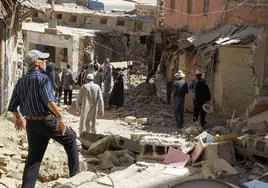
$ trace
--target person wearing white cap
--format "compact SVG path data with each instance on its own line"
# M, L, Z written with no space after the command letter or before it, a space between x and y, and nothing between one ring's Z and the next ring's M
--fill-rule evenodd
M194 108L193 113L193 122L197 121L200 114L200 124L204 127L206 122L205 117L206 113L203 108L202 108L205 103L211 99L211 94L209 88L206 83L204 79L202 77L202 73L200 70L196 70L196 77L192 82L189 87L190 91L192 92L193 100L193 104Z
M9 105L8 110L14 114L15 120L15 128L20 131L20 130L24 129L24 117L26 120L26 128L28 143L28 154L23 174L22 183L22 188L34 188L42 160L50 139L52 139L63 145L68 156L69 175L72 176L76 175L79 171L79 161L76 142L76 136L74 131L70 127L66 126L63 120L63 117L56 105L56 101L53 86L47 75L44 73L46 69L46 64L45 59L49 57L49 53L43 53L37 50L32 50L26 54L25 62L28 66L28 73L19 79L13 91Z
M185 96L188 92L188 86L185 80L184 81L185 75L181 70L173 76L175 76L175 79L173 83L172 95L174 106L173 104L174 110L174 114L176 122L177 128L179 129L183 128L184 118L184 102Z
M89 82L83 85L82 86L77 96L76 105L77 111L81 113L80 116L79 135L81 136L82 132L86 131L89 132L96 133L96 129L95 126L96 122L97 114L99 110L102 117L104 116L104 105L103 98L100 86L96 84L93 82L94 76L93 74L89 74L85 77L88 81Z

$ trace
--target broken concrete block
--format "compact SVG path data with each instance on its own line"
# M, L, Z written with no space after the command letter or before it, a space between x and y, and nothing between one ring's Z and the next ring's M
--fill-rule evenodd
M235 185L240 185L240 176L238 172L229 164L224 160L222 159L215 159L217 160L206 161L203 165L202 169L202 173L205 178L208 178L217 179L222 181L231 183Z
M124 121L129 124L136 123L137 122L137 118L133 116L128 116L124 118Z
M203 155L203 160L207 160L222 159L226 160L228 163L232 164L235 160L235 154L233 144L233 142L227 141L226 142L222 142L216 143L206 144Z
M118 159L120 163L121 166L129 166L135 163L135 159L127 153L125 153L125 154L119 157Z
M86 140L92 143L96 142L101 139L105 137L107 137L107 135L99 134L92 133L85 131L86 132L82 132L79 138L79 139L81 138Z
M138 124L143 125L147 124L148 122L148 118L138 118L137 121Z
M134 141L130 139L122 137L121 136L118 140L117 138L117 143L115 144L118 144L114 146L119 148L118 149L126 148L130 150L131 151L138 153L140 152L140 145L138 141Z
M147 132L139 132L131 134L131 140L135 141L139 141L145 136L149 135L149 133Z
M89 142L91 141L85 139L85 138L80 137L79 139L81 143L82 147L86 148L84 149L89 149L92 143L93 142Z
M115 171L120 171L125 169L129 167L127 166L122 166L118 167L113 167L110 171L110 173L117 172Z
M105 151L112 145L114 145L115 142L116 144L116 137L112 135L110 136L108 136L92 144L88 150L87 151L88 154L93 155L97 155L104 152Z
M86 159L87 163L95 165L97 165L101 163L101 160L99 158L93 157L88 158Z
M112 164L111 162L112 166L120 166L120 162L116 156L110 151L106 151L103 153L98 155L97 157L101 160L101 164L99 165L101 165L107 161L112 162Z
M119 124L123 126L128 126L129 124L127 122L121 121Z
M69 182L76 187L83 184L84 183L88 182L95 178L96 176L96 174L92 172L88 171L83 171L85 172L80 172L80 173L68 179Z

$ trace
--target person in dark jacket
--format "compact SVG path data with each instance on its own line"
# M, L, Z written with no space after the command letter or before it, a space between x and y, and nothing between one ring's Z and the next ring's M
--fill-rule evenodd
M122 73L120 68L116 68L118 69L115 69L114 81L114 85L112 91L110 95L109 102L109 110L112 106L112 105L116 106L116 108L122 107L124 104L124 77L123 73Z
M184 109L185 95L189 92L188 90L188 86L185 80L184 81L185 75L182 71L179 71L179 72L175 74L175 79L173 83L172 95L174 107L174 114L177 126L178 130L179 129L183 128L184 118Z
M211 94L208 86L205 81L202 77L202 72L198 70L196 72L196 77L192 82L189 87L191 91L193 94L193 103L194 107L193 114L193 122L197 121L200 114L200 122L202 126L205 126L206 121L205 119L206 113L202 108L205 103L211 99Z
M62 84L64 92L64 104L67 105L71 105L72 103L72 94L74 86L75 80L76 82L74 74L71 70L71 68L70 64L67 64L67 71L66 69L64 73L63 71L62 80ZM68 95L68 99L67 101L67 97Z
M51 82L53 87L54 87L55 90L56 88L56 67L55 63L52 62L52 59L49 59L49 61L47 65L46 66L46 73L48 77Z

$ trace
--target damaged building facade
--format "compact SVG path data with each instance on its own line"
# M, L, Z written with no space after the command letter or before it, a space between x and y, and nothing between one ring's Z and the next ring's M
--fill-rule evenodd
M180 69L186 73L186 79L189 84L195 77L195 70L199 69L204 72L204 76L212 92L212 103L216 111L230 116L234 111L238 115L243 115L256 96L261 95L267 95L266 87L267 82L266 65L266 44L267 30L265 28L268 22L259 17L260 11L267 10L265 1L249 1L248 3L237 1L208 1L197 1L201 4L194 4L195 1L185 1L184 3L171 1L165 1L165 6L169 8L165 12L165 28L174 27L166 30L170 31L173 30L173 35L165 38L166 48L162 53L161 62L156 75L157 95L166 101L166 81L171 80L174 73ZM192 111L192 97L191 94L186 97L186 111ZM242 19L239 15L243 15L247 11L249 16ZM181 15L181 19L175 19L176 15ZM258 20L253 25L252 20Z
M54 12L48 4L44 13L39 12L34 15L31 22L25 23L23 28L25 36L26 51L36 48L38 48L42 51L47 50L52 54L52 58L57 66L63 66L67 63L71 64L73 71L77 72L81 69L83 64L93 61L104 62L105 58L110 57L112 61L123 61L133 59L137 57L138 60L143 61L147 57L146 52L147 48L146 47L147 38L151 35L151 31L155 28L155 18L151 16L134 15L122 13L106 13L89 9L86 7L71 3L54 4ZM53 11L54 16L54 20L50 18Z

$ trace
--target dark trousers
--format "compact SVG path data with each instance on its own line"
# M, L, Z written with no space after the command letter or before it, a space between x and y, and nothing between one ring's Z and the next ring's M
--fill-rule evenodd
M177 97L175 96L173 100L174 104L174 114L176 122L177 128L183 128L184 118L184 97Z
M197 121L200 114L200 122L203 127L205 124L205 119L206 113L203 109L202 107L205 103L206 102L201 102L194 100L193 101L194 108L193 115L193 122Z
M57 88L56 91L55 95L58 101L59 104L61 102L61 98L63 89L62 86L61 86Z
M171 98L173 83L173 81L167 81L166 84L167 98L167 103L170 104L171 102Z
M71 105L72 103L72 90L68 90L64 89L64 104L67 105ZM68 103L67 100L67 94L68 96Z
M48 144L50 139L51 138L63 145L68 157L69 176L75 176L79 171L79 161L77 148L76 141L76 135L74 131L66 126L66 131L63 136L59 131L56 130L56 120L27 120L26 127L28 142L29 149L28 150L28 155L25 166L23 176L22 188L34 188L38 175L41 163Z

